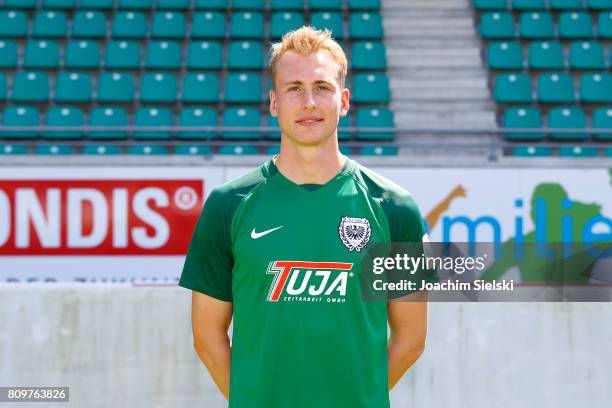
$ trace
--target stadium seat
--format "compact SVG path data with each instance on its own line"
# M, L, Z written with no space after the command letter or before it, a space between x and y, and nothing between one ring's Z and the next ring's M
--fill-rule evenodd
M34 149L34 153L37 155L70 155L74 154L74 149L72 146L64 144L49 144L43 143L45 144L37 144Z
M234 41L230 43L228 53L228 68L233 69L261 69L264 63L263 58L263 48L260 42L250 41Z
M387 68L386 50L384 44L381 42L368 42L357 42L353 43L351 55L351 65L353 69L379 69L383 70Z
M1 144L0 147L0 155L26 155L27 153L27 148L25 145L17 144Z
M31 9L36 7L38 0L4 0L3 2L3 6L9 8Z
M83 126L84 122L84 115L82 110L76 107L60 106L53 106L47 111L45 124L50 127ZM43 138L52 139L77 139L83 136L82 132L78 131L43 131Z
M594 110L592 114L592 127L595 129L603 129L612 130L612 107L605 107L603 108L599 108ZM612 133L599 133L593 135L594 138L604 140L612 140Z
M263 14L255 12L246 11L244 12L233 12L231 19L230 34L234 39L245 38L257 38L255 39L263 38L264 34L264 18Z
M140 68L140 63L141 59L140 54L140 48L138 42L130 40L122 40L118 41L114 40L108 42L106 48L105 67L108 69L136 69Z
M144 38L147 34L147 19L144 13L132 11L118 11L113 14L112 31L112 36L119 38Z
M152 127L173 126L172 112L169 109L157 107L145 107L137 109L135 116L135 127ZM134 139L170 139L172 134L168 131L150 131L138 131L133 134Z
M306 23L305 22L302 12L286 12L276 12L272 14L270 25L270 37L274 39L280 38L286 33L302 26ZM303 1L299 1L302 5L303 8Z
M573 82L571 75L566 73L545 73L540 75L538 79L537 87L538 101L542 103L571 103L575 101Z
M25 51L23 64L24 68L56 68L59 66L60 56L60 50L59 45L56 41L50 40L30 40L25 43Z
M525 39L550 39L554 37L554 23L551 14L546 12L525 12L520 15L519 22L519 36Z
M164 10L185 10L189 9L190 4L191 0L156 0L156 8Z
M219 150L219 154L224 155L254 155L258 154L256 146L250 145L239 145L233 144L231 145L227 145L221 146Z
M612 11L603 11L598 16L598 22L597 26L598 36L605 39L612 39Z
M605 69L605 64L604 49L601 43L592 41L579 41L571 44L570 49L569 60L571 69Z
M564 69L565 64L564 61L563 47L558 41L537 41L530 44L528 50L528 64L530 69L537 69L560 70Z
M518 146L513 148L512 153L513 156L524 157L550 157L552 153L550 147L540 146Z
M334 38L340 40L344 38L343 18L340 13L324 11L322 12L316 12L311 15L311 25L318 29L327 29L331 31Z
M106 17L104 12L88 10L86 11L79 11L75 12L72 22L72 36L76 38L104 38L106 31Z
M274 145L266 147L265 152L266 155L272 155L270 156L278 155L280 152L280 145Z
M255 73L240 72L242 73L231 73L226 76L224 98L225 102L234 103L255 103L261 101L262 85L260 75Z
M380 10L381 6L381 0L348 0L348 10L371 10L375 11Z
M353 98L356 103L389 103L390 101L389 81L385 74L373 73L365 73L363 74L356 74L353 78Z
M362 13L351 13L349 20L349 37L354 40L357 39L381 39L383 36L383 32L382 19L379 13L364 12Z
M13 80L13 87L12 100L20 102L43 102L48 100L49 96L49 81L48 74L43 72L23 71L15 73Z
M586 117L584 112L582 109L575 107L557 107L549 110L548 115L548 127L552 129L582 129L586 127ZM587 139L588 135L584 133L550 133L550 138L555 140L578 139Z
M260 111L256 108L242 107L231 107L225 109L223 113L223 126L232 127L259 127L261 123ZM222 132L222 137L226 139L258 139L261 135L257 132Z
M505 103L530 103L532 100L532 94L531 81L529 75L521 73L513 73L511 74L506 73L502 74L497 74L495 81L495 98L498 102Z
M209 10L223 10L227 9L228 4L228 0L195 0L195 9L198 10L202 9Z
M209 11L204 12L198 12L194 13L192 18L191 33L191 38L224 38L226 31L226 22L225 15L219 12Z
M232 8L236 10L256 10L261 11L265 10L266 6L266 0L232 0Z
M612 103L612 75L606 72L600 72L596 73L587 73L580 76L580 98L583 103Z
M220 89L220 81L217 74L209 73L201 73L189 72L183 78L181 101L185 103L215 103L219 101Z
M177 69L180 67L182 60L182 52L181 45L175 41L152 41L147 44L145 67L152 69Z
M281 132L279 126L278 118L273 116L269 113L267 120L267 127L273 127L277 129L278 130L268 132L268 133L264 135L266 137L270 139L276 140L280 140L281 138Z
M493 12L489 13L483 13L480 17L480 32L482 37L486 39L510 39L515 37L515 30L514 19L511 13L507 12Z
M127 151L129 155L167 155L168 153L167 148L163 146L154 144L145 144L141 145L133 145L129 146Z
M118 9L123 10L148 10L152 8L153 0L119 0Z
M393 113L387 108L362 108L357 111L356 118L356 126L366 128L370 127L381 128L393 128L394 126ZM386 132L382 133L378 132L359 132L356 136L357 139L394 140L394 133L390 132Z
M304 0L270 0L270 9L273 11L279 11L277 10L285 11L294 10L303 11L304 7Z
M511 0L511 8L514 10L546 10L546 4L545 0Z
M66 51L64 63L64 68L80 68L97 69L100 62L100 49L98 41L78 40L69 40L66 45Z
M186 145L181 145L176 147L173 154L180 155L212 155L212 150L209 146L198 144L188 144Z
M91 109L89 121L91 127L128 126L128 115L126 110L120 107L108 106L102 106ZM93 139L127 139L127 131L93 131L89 133L89 137Z
M7 86L6 75L4 72L0 72L0 100L5 100L7 95Z
M65 12L46 10L48 11L39 11L35 13L33 20L32 36L37 37L65 37L67 33L67 18Z
M490 69L504 69L506 70L523 69L523 57L521 44L518 42L492 42L488 44L487 57L487 64Z
M359 148L359 155L370 156L395 156L398 154L398 150L396 146L391 146L387 145L379 146L366 146Z
M8 10L0 10L0 37L26 37L28 30L28 18L26 13L22 11Z
M26 106L8 106L4 108L2 126L13 126L32 127L39 126L40 124L39 112L37 108ZM30 139L37 138L38 133L34 131L3 131L2 132L3 137Z
M327 10L340 11L342 8L342 0L308 0L309 8L312 10Z
M141 75L140 96L140 101L144 103L173 103L176 101L177 97L178 88L176 75L172 73L148 72Z
M587 0L587 4L588 8L596 10L612 10L612 2L609 0Z
M579 10L584 8L583 0L550 0L550 8L553 10Z
M217 126L217 113L214 109L206 107L190 107L188 108L183 108L180 113L179 118L179 126L184 127L193 127L197 126L208 127L208 126L212 127ZM216 132L192 131L187 132L180 132L176 135L181 139L208 139L216 136Z
M132 74L125 72L103 72L98 77L98 83L97 100L100 102L132 102L134 98L135 88L135 81Z
M155 38L184 38L186 31L186 21L185 14L183 13L171 11L166 11L162 12L158 12L154 13L153 18L151 36ZM157 5L158 9L160 4L158 0Z
M542 128L542 119L540 111L536 108L530 107L511 107L513 108L506 109L503 116L503 128ZM529 139L534 140L540 140L544 138L544 133L513 133L509 132L505 134L505 138L509 140L524 140Z
M214 41L197 41L189 44L187 52L187 68L192 69L221 69L223 62L223 48L220 42Z
M559 157L594 157L598 155L596 147L570 146L561 146L559 150Z
M343 127L344 128L351 127L350 118L350 114L346 114L348 115L342 116L340 117L338 127L338 139L341 140L350 140L352 137L351 133L345 131L345 132L341 131Z
M82 9L95 9L106 10L111 9L113 8L114 0L79 0L79 8Z
M6 40L0 40L0 68L14 68L17 66L18 54L18 49L16 41Z
M83 147L80 154L89 155L99 155L103 156L112 155L120 155L120 148L118 145L102 144L90 144Z
M507 10L508 6L507 0L474 0L473 3L475 10Z
M569 12L562 12L559 17L559 36L564 39L581 38L591 38L593 35L593 22L591 16L585 12L567 11Z
M92 81L90 76L88 73L78 72L61 72L56 75L55 92L55 100L58 102L88 102L92 100Z

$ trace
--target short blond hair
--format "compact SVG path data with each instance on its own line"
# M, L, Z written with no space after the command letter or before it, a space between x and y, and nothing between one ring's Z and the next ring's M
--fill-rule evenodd
M279 60L288 50L293 50L302 55L307 56L315 52L322 50L329 51L335 61L339 64L338 77L338 82L344 89L348 66L347 58L341 47L332 37L331 32L327 29L323 30L319 30L309 26L302 26L301 28L285 33L280 42L272 44L271 55L269 65L269 73L272 79L272 86L275 87L276 68Z

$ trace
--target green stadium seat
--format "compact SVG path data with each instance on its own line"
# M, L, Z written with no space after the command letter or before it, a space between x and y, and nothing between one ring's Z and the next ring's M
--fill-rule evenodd
M169 11L165 11L163 12L157 12L153 14L152 30L151 35L155 38L184 38L186 31L186 18L184 13ZM157 6L159 9L159 0L157 2Z
M475 10L504 10L508 9L507 0L474 0L473 3Z
M559 36L564 39L581 38L589 38L593 37L594 30L593 27L593 22L590 14L583 12L569 11L567 12L562 12L559 17Z
M56 75L55 92L55 101L60 102L90 102L92 99L92 81L90 76L88 73L78 72L61 72Z
M483 13L480 17L480 33L483 38L488 39L510 39L515 37L515 28L514 19L511 13L507 12L492 12L488 13Z
M542 128L542 118L539 109L531 107L512 107L504 111L503 120L503 128ZM524 140L528 139L533 140L540 140L544 138L544 133L515 133L509 132L504 135L507 140Z
M207 10L223 10L227 9L228 4L228 0L195 0L195 9L198 10L202 9Z
M563 47L558 41L537 41L530 44L528 50L528 65L530 69L537 69L560 70L564 69L565 64L564 61Z
M351 127L350 118L350 114L348 114L344 116L340 116L339 120L338 129L338 139L341 140L350 140L352 137L351 133L340 131L344 128Z
M103 72L98 77L98 83L97 100L100 102L132 102L134 98L135 88L135 81L133 75L127 72Z
M274 146L270 146L266 147L265 152L266 155L273 155L271 156L278 155L280 152L280 145L272 145Z
M383 70L387 68L386 49L382 42L372 42L369 41L365 42L357 42L353 43L351 55L351 65L353 69L379 69Z
M540 146L517 146L512 149L512 155L519 157L550 157L552 154L550 147Z
M270 9L273 11L280 11L278 10L285 11L294 10L303 11L304 7L304 0L270 0Z
M261 101L262 86L260 74L254 73L241 72L239 73L231 73L226 76L224 98L225 102L232 103L256 103Z
M381 128L393 128L394 126L393 113L387 108L362 108L357 111L356 118L356 127L361 127L366 128L370 127ZM394 133L390 132L362 132L357 133L356 138L359 139L394 140Z
M183 108L180 112L179 119L179 126L184 127L194 127L198 126L207 127L212 127L217 126L217 113L214 109L207 107L191 107L187 108ZM216 137L216 132L194 131L190 131L188 132L179 132L177 136L180 139L208 139Z
M342 10L342 0L308 0L309 8L312 10L329 10L338 11Z
M0 100L5 100L7 95L7 87L6 74L2 72L0 72Z
M254 10L261 11L265 10L266 6L266 0L232 0L232 8L235 10Z
M119 145L105 144L90 144L83 147L80 154L89 155L96 155L103 156L114 155L118 155L121 153Z
M601 43L592 41L579 41L571 44L569 58L571 69L605 69L605 64L604 49Z
M586 128L586 117L584 112L582 109L575 107L557 107L549 110L548 115L548 127L552 129L581 129ZM587 139L588 135L584 133L551 133L549 138L556 140L565 140L569 139L573 140L580 139Z
M597 72L595 73L587 73L580 76L580 98L583 103L612 103L612 75L606 72Z
M27 153L27 148L25 145L17 144L1 144L0 147L0 155L26 155Z
M528 103L532 102L532 92L531 81L529 75L521 73L504 73L496 75L495 84L495 98L498 102L505 103Z
M64 63L64 68L83 68L96 69L99 67L100 59L100 49L98 41L78 40L69 40L66 45L66 51Z
M304 25L305 21L302 12L276 12L272 13L270 27L270 34L271 38L277 39L282 37L286 33L290 31L294 30ZM303 1L300 1L302 4L303 6Z
M180 155L212 155L212 150L209 146L198 144L189 144L185 145L181 145L176 147L173 154Z
M389 145L378 146L364 146L359 149L359 155L370 156L395 156L398 154L398 150L396 146L387 146Z
M587 0L587 4L588 8L596 10L612 10L612 1L608 0Z
M280 140L281 138L281 133L279 125L278 118L273 116L269 113L267 120L267 127L273 127L277 129L277 130L269 132L266 134L264 136L270 139L276 140Z
M381 6L381 0L348 0L348 10L369 10L376 11L380 10Z
M132 11L118 11L113 14L112 31L112 37L135 38L144 38L147 34L147 19L144 13Z
M353 98L356 103L389 103L390 101L389 81L385 74L375 73L365 73L363 74L356 74L353 78Z
M82 9L95 9L106 10L111 9L113 8L114 0L79 0L79 8Z
M324 11L322 12L316 12L311 15L311 25L318 29L327 29L331 31L334 38L341 41L344 37L343 19L341 13Z
M592 127L595 129L603 129L612 130L612 107L602 107L594 110L592 114ZM612 133L600 133L592 135L594 138L602 140L612 140Z
M13 80L13 87L12 100L20 102L43 102L49 100L49 81L48 74L44 72L24 71L20 71L15 74Z
M340 145L339 147L339 151L343 154L348 156L352 155L352 148L348 146Z
M185 10L189 9L190 4L190 0L156 0L156 6L158 9L169 10Z
M106 49L105 66L108 69L136 69L140 68L141 57L140 56L140 48L138 42L130 40L108 41Z
M135 116L135 127L153 127L172 126L173 124L172 113L170 109L155 107L146 107L137 109ZM172 134L168 131L138 131L133 134L134 139L170 139Z
M0 68L14 68L17 66L18 56L18 47L16 42L9 40L0 40Z
M76 107L60 106L53 106L47 111L45 125L51 127L80 126L84 125L84 115L82 110ZM81 131L43 131L43 138L50 139L80 139L83 135Z
M3 7L9 8L13 8L28 9L35 8L37 4L37 0L4 0L3 3Z
M519 36L525 39L550 39L555 36L553 19L550 13L544 12L525 12L520 15L519 22Z
M133 145L129 146L127 151L129 155L167 155L168 153L167 148L161 145L151 144L145 144L141 145Z
M215 103L219 101L220 89L220 82L218 74L208 73L201 73L189 72L183 77L182 92L181 99L183 103Z
M56 41L50 40L31 40L26 42L23 64L24 68L56 68L59 66L60 58L60 50L59 45Z
M221 69L223 64L223 46L218 41L197 41L189 44L187 52L187 68L192 69Z
M230 43L228 53L228 68L233 69L260 69L264 66L263 55L263 48L260 42L250 41L234 41Z
M140 101L144 103L176 103L178 88L176 75L172 73L148 72L141 75L140 96Z
M229 107L224 110L223 115L223 126L232 127L259 127L261 123L260 111L256 108L244 107ZM257 139L260 137L260 133L256 132L223 132L222 137L226 139Z
M152 8L153 0L119 0L118 9L121 10L148 10Z
M550 8L553 10L579 10L584 8L583 0L550 0Z
M231 21L230 34L234 39L243 38L263 38L264 34L264 18L263 14L255 12L246 11L244 12L235 12L232 14Z
M72 36L78 38L104 38L106 31L106 17L104 12L88 10L86 11L78 11L74 13L72 24Z
M570 74L558 72L560 73L553 72L555 73L544 73L539 76L537 87L538 101L542 103L571 103L575 101L573 81Z
M545 0L511 0L511 8L514 10L546 10L547 5Z
M612 39L612 11L605 11L598 14L598 21L597 28L599 38Z
M0 10L0 37L26 37L28 30L28 20L27 15L24 11L6 10Z
M91 127L128 126L128 116L127 112L124 108L113 106L100 106L92 109L90 113L89 122ZM88 134L91 139L107 139L111 140L122 139L127 139L127 131L93 131Z
M596 147L570 146L561 146L559 150L559 157L594 157L598 156Z
M74 154L74 149L72 146L64 144L48 144L37 144L34 149L34 153L37 155L70 155Z
M67 33L67 18L65 12L55 11L39 11L34 14L32 34L35 37L65 37Z
M8 106L4 109L2 125L6 127L8 126L35 127L40 125L40 115L38 109L34 107L24 106ZM5 137L25 139L32 139L38 137L38 132L34 131L2 131L2 135Z
M191 38L224 38L226 33L226 22L225 15L219 12L209 11L204 12L197 12L193 14L191 30Z
M147 45L145 67L152 69L177 69L180 67L182 60L182 51L180 43L173 41L159 41L150 41Z
M233 144L231 145L227 145L221 146L219 150L219 154L224 155L257 155L258 153L256 146L250 145L244 145L240 144L240 145Z
M381 39L383 36L383 32L382 19L379 13L364 12L362 13L351 13L349 20L349 35L351 39Z
M506 70L523 69L523 56L521 44L518 42L492 42L488 44L487 57L487 64L490 69L504 69Z
M609 147L605 149L605 156L610 157L612 157L612 147Z

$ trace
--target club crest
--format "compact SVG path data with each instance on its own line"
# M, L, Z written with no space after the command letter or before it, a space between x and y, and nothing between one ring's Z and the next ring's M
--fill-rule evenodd
M340 238L345 246L351 251L355 250L360 251L368 242L370 238L371 232L370 224L367 218L354 218L344 216L341 220L339 227L339 232Z

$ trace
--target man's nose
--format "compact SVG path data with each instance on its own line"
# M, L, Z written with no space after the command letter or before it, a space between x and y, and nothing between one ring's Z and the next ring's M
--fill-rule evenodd
M308 90L308 89L304 91L303 96L303 109L306 110L310 110L315 108L316 107L316 103L314 97L314 92L311 90Z

